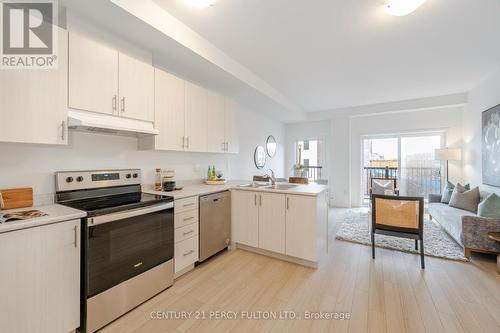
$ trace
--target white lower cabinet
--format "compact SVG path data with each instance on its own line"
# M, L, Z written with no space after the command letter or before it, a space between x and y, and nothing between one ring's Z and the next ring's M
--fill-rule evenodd
M317 198L312 196L286 195L286 249L285 254L291 256L311 261L318 261L318 253L317 244L318 240L317 215Z
M0 234L0 264L2 268L0 288L0 332L53 333L66 333L74 330L79 327L80 321L80 220L74 220Z
M259 247L259 225L258 221L259 215L258 196L257 192L234 190L236 191L231 191L231 211L232 235L231 237L233 242L254 247Z
M233 190L231 198L232 206L232 238L234 243L245 245L312 262L318 262L321 248L326 242L326 231L327 209L325 196L323 192L317 196L298 195L242 190Z
M175 226L174 235L175 246L174 251L174 259L175 273L177 278L183 271L193 266L199 259L199 219L198 196L191 197L180 199L174 201L174 210L175 208L174 223Z
M285 254L285 194L265 193L259 193L259 224L259 241L258 239L259 248L283 254Z

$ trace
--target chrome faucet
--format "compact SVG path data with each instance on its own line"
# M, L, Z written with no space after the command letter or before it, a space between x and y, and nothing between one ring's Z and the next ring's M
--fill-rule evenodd
M271 176L270 174L269 178L271 182L271 185L274 185L272 186L276 185L276 179L274 171L271 169L268 170L271 172Z

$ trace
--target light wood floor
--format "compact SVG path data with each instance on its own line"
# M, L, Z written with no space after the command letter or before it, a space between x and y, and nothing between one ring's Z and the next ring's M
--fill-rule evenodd
M496 272L496 258L484 255L474 255L471 264L426 257L426 270L421 270L417 255L381 249L376 249L377 257L374 262L371 258L370 247L335 240L335 232L338 227L340 210L330 210L331 227L329 252L319 269L315 270L240 250L230 251L216 257L177 280L172 287L101 330L105 332L266 332L485 332L500 332L500 276ZM187 319L151 320L151 311L205 311L207 316L212 311L280 311L284 310L300 313L306 311L351 312L351 320L208 320Z

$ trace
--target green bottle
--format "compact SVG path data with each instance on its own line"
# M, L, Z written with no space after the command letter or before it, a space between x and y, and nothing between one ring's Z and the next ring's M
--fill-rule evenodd
M211 179L212 173L210 165L207 172L207 178L205 179L209 180Z

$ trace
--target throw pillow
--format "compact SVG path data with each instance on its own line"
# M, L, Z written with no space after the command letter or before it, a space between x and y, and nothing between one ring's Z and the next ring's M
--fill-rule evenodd
M375 194L382 194L382 195L386 194L386 191L393 191L394 189L394 182L391 180L374 180L373 182L373 186L372 193Z
M449 206L473 212L476 212L477 210L480 198L480 192L478 187L473 188L475 189L467 190L461 192L462 188L456 186L454 190L450 199Z
M451 182L447 181L447 183L443 190L441 199L441 203L449 204L451 197L452 194L455 187ZM460 192L464 192L466 190L471 190L470 189L470 185L468 184L464 186L463 186L459 183L458 182L457 187L459 187ZM461 190L464 189L466 189L465 190Z
M481 217L497 219L500 219L500 197L494 193L492 193L484 200L479 204L478 209L478 215Z

